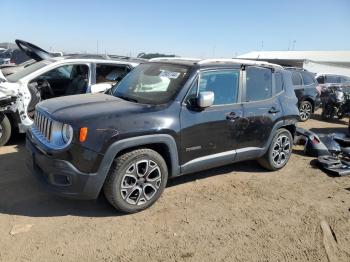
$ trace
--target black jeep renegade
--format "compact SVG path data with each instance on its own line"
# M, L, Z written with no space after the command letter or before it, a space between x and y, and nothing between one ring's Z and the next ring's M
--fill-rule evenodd
M291 156L293 136L299 116L296 98L291 79L291 73L276 65L261 62L234 60L208 60L174 59L159 59L142 64L129 74L107 94L90 94L59 98L45 101L37 105L34 124L27 135L27 145L32 155L33 174L50 190L61 195L83 199L94 199L103 191L106 197L115 208L130 213L142 210L152 205L160 196L169 178L249 159L257 159L262 166L269 170L277 170L285 166Z

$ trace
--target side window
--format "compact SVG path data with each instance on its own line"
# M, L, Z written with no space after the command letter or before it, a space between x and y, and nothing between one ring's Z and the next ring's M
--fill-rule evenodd
M327 75L326 78L326 83L340 83L341 79L340 81L340 77L333 75Z
M314 77L312 76L313 75L307 72L301 72L301 73L303 80L303 84L306 85L310 85L315 83Z
M346 83L350 81L350 78L344 76L342 77L341 78L341 83Z
M299 72L293 71L292 74L292 82L294 86L298 86L302 85L302 79Z
M282 73L279 71L275 71L274 76L275 74L275 90L276 94L277 94L283 91L284 87L284 83Z
M203 72L200 77L199 92L208 91L212 91L214 94L214 105L232 104L237 102L237 98L239 86L239 76L240 70L224 70L222 71L217 71Z
M268 99L272 97L272 72L271 70L266 68L252 67L248 67L246 70L246 97L245 101L248 102L263 100Z
M114 84L122 79L130 70L128 67L119 65L97 64L96 67L96 84L103 83L109 83Z
M41 79L51 80L56 79L70 79L71 77L73 66L74 65L65 65L51 70L47 72L40 76Z
M42 92L47 93L50 91L51 96L57 97L61 96L79 94L86 93L88 85L89 79L89 67L84 64L76 64L72 65L66 65L58 67L47 72L41 75L36 79L32 81L43 80L47 80L50 85L50 90L42 90Z

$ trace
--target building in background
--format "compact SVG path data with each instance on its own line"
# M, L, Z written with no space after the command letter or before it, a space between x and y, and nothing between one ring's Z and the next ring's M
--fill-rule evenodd
M287 66L300 67L312 72L319 74L333 74L349 76L350 78L350 51L255 51L249 53L238 56L239 59L260 60L269 62L279 64L283 66Z

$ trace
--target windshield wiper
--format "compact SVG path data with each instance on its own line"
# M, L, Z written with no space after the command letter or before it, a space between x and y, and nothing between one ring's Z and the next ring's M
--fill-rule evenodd
M120 95L117 96L117 97L127 101L133 102L137 103L139 101L136 99L132 98Z

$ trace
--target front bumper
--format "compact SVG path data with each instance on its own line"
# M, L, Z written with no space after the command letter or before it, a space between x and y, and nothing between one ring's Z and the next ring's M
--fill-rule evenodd
M80 171L73 165L69 161L56 159L46 153L37 146L34 141L27 137L26 142L26 146L31 155L28 161L28 164L31 169L33 174L44 187L51 192L66 197L78 199L96 199L100 193L101 187L97 185L103 184L104 176L98 175L98 173L84 173Z

